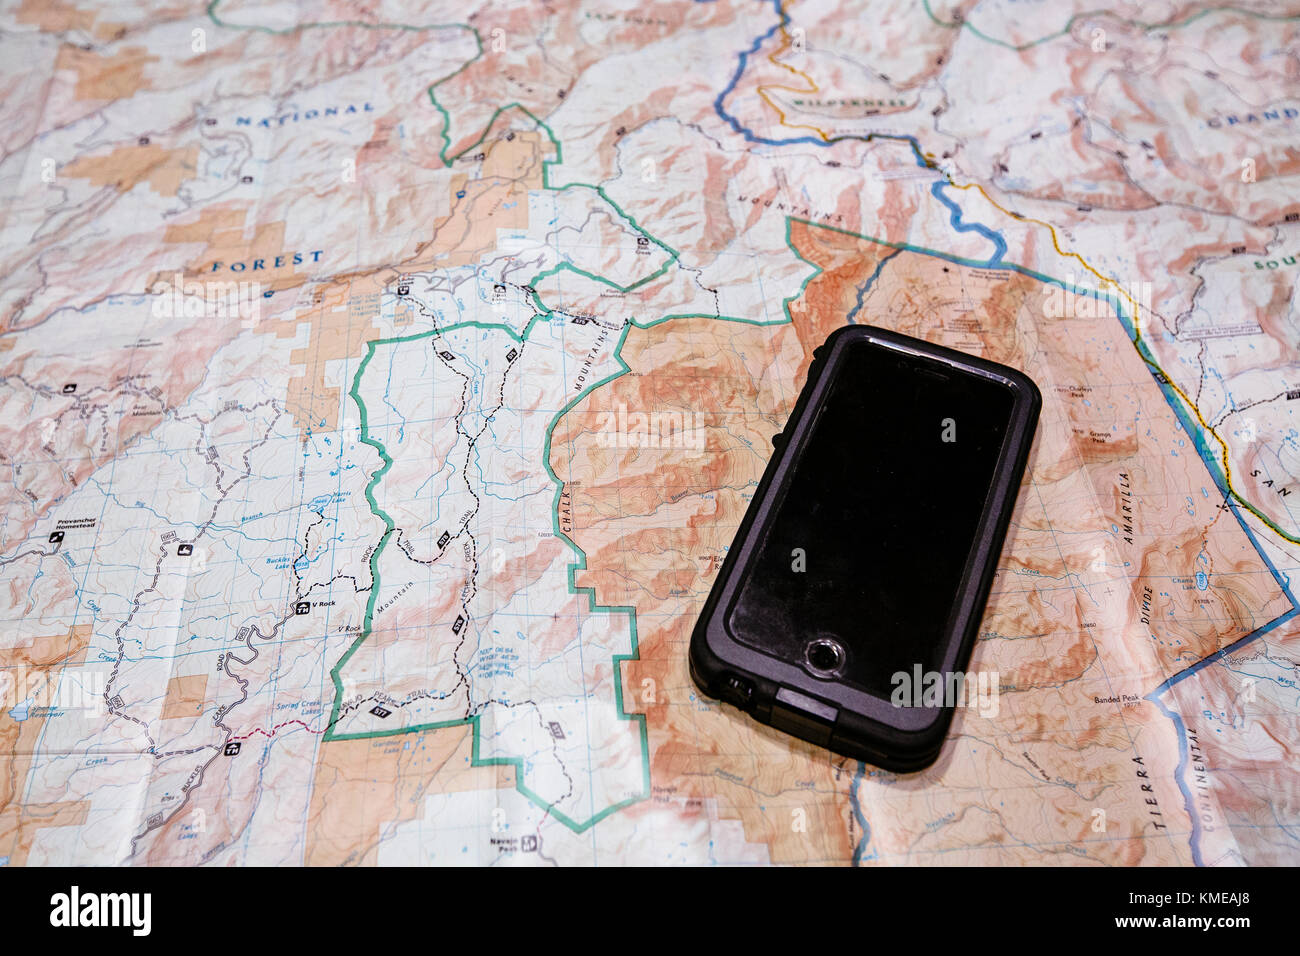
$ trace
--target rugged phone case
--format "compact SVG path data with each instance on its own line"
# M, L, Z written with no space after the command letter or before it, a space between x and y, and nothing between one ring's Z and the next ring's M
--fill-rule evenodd
M838 328L816 352L806 382L784 431L773 439L775 450L703 608L690 640L689 663L693 680L707 695L733 704L764 723L841 754L899 772L919 770L936 760L953 716L954 707L902 708L848 685L822 679L793 664L745 645L728 632L727 620L741 582L759 547L762 532L780 501L847 346L865 341L913 356L924 357L1004 383L1014 393L1011 418L957 594L954 613L938 654L943 674L966 669L1028 457L1041 403L1040 391L1028 377L1015 369L882 329L857 325Z

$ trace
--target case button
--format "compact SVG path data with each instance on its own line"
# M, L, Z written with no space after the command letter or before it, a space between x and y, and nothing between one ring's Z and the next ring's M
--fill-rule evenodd
M740 676L728 673L722 678L721 698L742 708L749 706L754 694L754 686L752 682Z
M829 746L838 714L837 709L808 696L783 687L778 692L771 708L770 723L776 728L822 746Z

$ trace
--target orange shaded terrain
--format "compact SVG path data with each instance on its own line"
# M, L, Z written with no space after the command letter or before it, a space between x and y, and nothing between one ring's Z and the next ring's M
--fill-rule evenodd
M564 489L572 508L572 537L588 558L575 583L594 588L598 604L636 607L641 658L625 665L624 700L647 715L657 799L716 800L719 815L740 819L750 840L768 843L775 861L847 860L863 835L851 802L853 790L872 829L866 859L965 862L1079 860L1116 864L1185 862L1186 846L1164 838L1165 829L1189 825L1173 777L1177 748L1169 721L1142 697L1167 678L1286 612L1291 606L1237 522L1222 517L1212 481L1116 318L1047 319L1044 304L1049 285L1016 272L968 267L795 221L790 238L798 255L822 269L790 307L793 323L772 328L706 318L679 319L629 332L621 355L631 369L575 406L554 428L551 464L557 474L577 476ZM934 768L902 777L858 765L787 737L698 695L685 666L690 630L803 380L812 350L854 309L862 284L880 268L857 318L1025 369L1043 390L1044 405L1032 458L971 667L997 673L1001 707L995 715L959 710L949 744ZM701 413L707 425L706 448L606 448L597 429L620 405L638 412L675 411ZM1135 765L1163 782L1144 792ZM1104 811L1107 830L1095 831L1096 809ZM1200 488L1196 500L1168 492Z
M194 177L198 156L198 146L193 146L183 149L169 150L153 143L142 146L137 145L120 147L101 155L80 157L65 166L62 171L67 176L86 179L96 186L112 185L121 192L126 192L142 182L147 182L156 193L165 196L175 196L184 180Z
M66 44L60 49L55 69L75 72L75 98L81 100L102 100L109 101L128 98L149 87L144 72L149 63L158 62L160 57L149 54L145 48L138 46L124 47L110 55Z
M377 337L375 324L384 296L400 275L474 263L496 248L498 230L528 228L528 191L541 188L543 161L551 150L540 133L510 131L502 127L484 143L484 178L472 183L465 177L454 177L448 190L451 212L433 227L434 240L421 244L410 259L380 271L339 275L320 285L305 308L274 323L271 328L277 338L292 338L304 322L308 327L308 344L291 352L292 369L286 400L300 432L336 429L344 395L351 383L332 380L340 362L357 360L365 354L365 342ZM260 227L252 244L245 241L234 210L221 214L233 227L216 235L203 255L225 263L274 254L283 239L283 223ZM279 290L302 284L311 268L305 264L300 272L288 269L259 280ZM427 319L412 306L399 304L393 323L397 328ZM220 279L253 278L253 274L222 274Z
M316 766L309 817L306 863L310 865L376 865L382 828L424 816L425 799L439 793L513 788L515 782L513 767L470 767L473 727L459 726L407 738L333 741L323 746Z
M0 855L7 856L9 865L26 865L37 832L46 827L82 825L90 808L88 801L33 802L27 798L28 775L47 720L38 707L26 720L16 721L9 714L20 673L25 686L17 693L33 693L39 701L48 691L48 685L57 685L62 667L84 663L92 625L74 625L66 634L39 636L27 644L0 649Z

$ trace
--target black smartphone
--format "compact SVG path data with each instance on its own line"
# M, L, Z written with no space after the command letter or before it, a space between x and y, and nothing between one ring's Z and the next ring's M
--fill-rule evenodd
M901 772L921 769L936 760L957 706L967 706L975 692L965 673L1030 450L1041 404L1040 391L1026 375L1014 369L887 330L857 325L838 329L815 352L808 379L784 431L773 439L775 450L692 633L689 658L692 677L705 694L737 705L764 723L847 756Z

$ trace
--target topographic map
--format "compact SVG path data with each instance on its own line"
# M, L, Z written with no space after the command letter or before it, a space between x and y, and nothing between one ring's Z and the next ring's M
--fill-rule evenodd
M23 864L1268 864L1300 861L1300 623L1292 580L1300 564L1300 269L1300 9L1288 4L1008 0L463 3L7 0L0 15L0 275L0 863ZM689 632L806 375L812 349L847 321L888 327L1026 369L1045 395L1040 427L971 668L996 675L998 707L960 710L939 761L925 772L898 776L791 739L697 693L685 664Z

